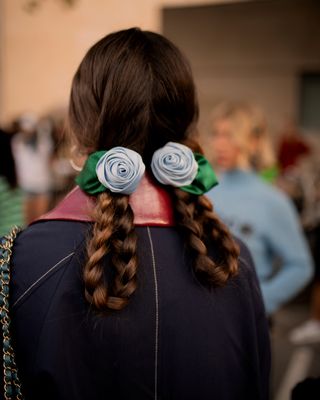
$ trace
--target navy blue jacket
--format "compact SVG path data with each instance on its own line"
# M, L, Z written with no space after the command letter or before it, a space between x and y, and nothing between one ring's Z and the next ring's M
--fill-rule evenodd
M234 400L256 400L268 398L270 355L268 329L259 287L250 256L241 243L240 271L225 287L207 290L195 278L186 256L184 242L175 227L137 227L139 264L138 287L126 308L119 312L111 312L106 316L96 315L85 300L82 272L86 239L90 235L91 223L66 221L42 221L32 225L19 234L15 242L12 262L11 297L12 326L18 366L26 400L120 400L124 399L191 400L201 399ZM214 258L214 247L210 251Z

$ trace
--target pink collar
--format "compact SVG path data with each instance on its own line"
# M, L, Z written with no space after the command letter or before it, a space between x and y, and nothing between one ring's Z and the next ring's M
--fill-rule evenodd
M142 179L138 188L130 197L129 201L134 213L134 222L136 226L173 226L175 225L171 198L169 194L163 187L156 184L150 176L145 175ZM86 194L77 186L51 211L37 219L33 223L46 220L66 220L88 222L92 222L91 211L95 203L95 198Z

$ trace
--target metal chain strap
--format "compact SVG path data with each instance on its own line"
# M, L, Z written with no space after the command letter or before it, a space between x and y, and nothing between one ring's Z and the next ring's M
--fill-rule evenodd
M21 229L17 227L14 227L9 234L3 237L0 241L0 320L2 328L3 348L3 358L4 400L24 400L21 391L21 386L18 375L15 359L15 355L13 350L10 332L10 328L11 322L9 314L9 294L10 272L10 261L12 253L12 248L14 240Z

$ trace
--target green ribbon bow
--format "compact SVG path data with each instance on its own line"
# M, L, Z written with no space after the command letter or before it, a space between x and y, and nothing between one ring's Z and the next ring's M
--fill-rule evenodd
M200 196L208 192L212 188L218 185L218 181L214 171L212 167L206 158L202 154L198 153L194 153L194 156L198 164L198 170L197 174L195 178L190 185L180 187L180 189L189 193Z
M96 172L96 167L99 160L107 151L103 150L99 151L93 153L89 155L81 172L76 178L76 182L82 190L91 195L95 196L101 193L106 191L106 187L100 183L97 177Z
M203 195L219 183L213 169L207 159L201 153L194 153L194 156L198 164L198 171L196 177L190 185L180 187L180 189L194 195ZM96 173L96 166L100 158L104 155L106 151L98 151L91 154L86 161L84 167L80 173L76 178L76 182L82 190L91 195L95 196L102 192L106 192L106 187L99 182Z

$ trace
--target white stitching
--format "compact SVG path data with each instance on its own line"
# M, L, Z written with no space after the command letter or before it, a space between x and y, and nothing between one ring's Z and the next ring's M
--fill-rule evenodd
M52 271L62 263L73 255L76 252L72 252L66 256L59 261L52 267L47 271L32 284L25 292L21 294L17 300L15 302L12 307L14 307L30 292L35 285L36 285L43 279Z
M156 271L156 267L154 251L153 243L150 230L148 226L147 225L147 230L150 244L152 261L153 272L154 276L155 292L156 317L155 348L155 383L154 392L155 390L154 396L155 400L157 400L158 382L158 348L159 326L159 305L158 288L158 284Z

